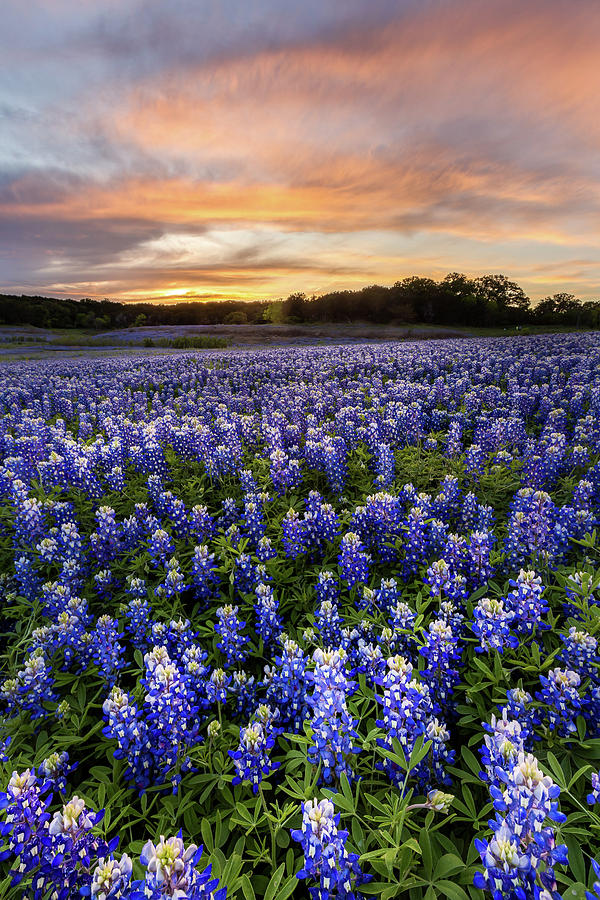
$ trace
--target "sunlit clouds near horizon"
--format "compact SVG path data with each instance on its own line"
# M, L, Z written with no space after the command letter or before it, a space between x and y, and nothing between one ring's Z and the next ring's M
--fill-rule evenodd
M583 299L600 298L600 63L600 7L595 0L485 0L389 2L374 0L215 2L192 0L3 0L0 17L0 292L134 299L260 298L392 282L412 274L441 278L451 270L474 275L500 271L519 282L534 300L556 291L571 291Z

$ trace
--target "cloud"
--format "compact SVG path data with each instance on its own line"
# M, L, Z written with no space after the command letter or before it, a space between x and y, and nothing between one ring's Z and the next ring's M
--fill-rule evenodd
M134 4L49 2L37 3L31 25L19 33L17 5L9 2L10 59L14 68L8 90L0 91L0 116L6 124L0 144L0 283L47 285L62 283L105 291L158 290L168 285L215 293L221 284L259 294L393 279L417 271L501 269L521 277L539 297L544 271L588 297L598 293L597 266L576 264L595 243L600 212L600 121L597 116L599 16L595 1L534 0L526 5L511 0L423 2L348 2L288 4L267 0L258 3L137 0ZM183 261L172 249L178 240L185 248ZM221 256L210 256L216 240Z

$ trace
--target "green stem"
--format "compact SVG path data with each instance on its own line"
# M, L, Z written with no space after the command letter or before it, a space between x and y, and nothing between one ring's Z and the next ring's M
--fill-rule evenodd
M276 836L277 830L274 826L267 808L266 799L264 795L262 784L259 784L259 789L263 810L268 823L271 836L271 860L272 870L274 871L276 867Z

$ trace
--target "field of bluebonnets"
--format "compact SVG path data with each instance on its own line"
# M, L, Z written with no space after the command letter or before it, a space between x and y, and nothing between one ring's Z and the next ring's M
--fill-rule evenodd
M287 898L540 898L600 896L600 779L600 562L596 536L600 507L600 336L580 335L354 346L247 353L11 363L0 369L2 676L1 898L16 898Z

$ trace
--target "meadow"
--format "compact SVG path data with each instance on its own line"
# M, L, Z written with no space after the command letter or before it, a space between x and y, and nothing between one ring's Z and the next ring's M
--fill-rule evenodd
M0 366L0 588L2 619L0 767L0 898L76 899L262 900L360 898L547 900L600 897L600 549L600 335L573 334L287 348L4 362Z

